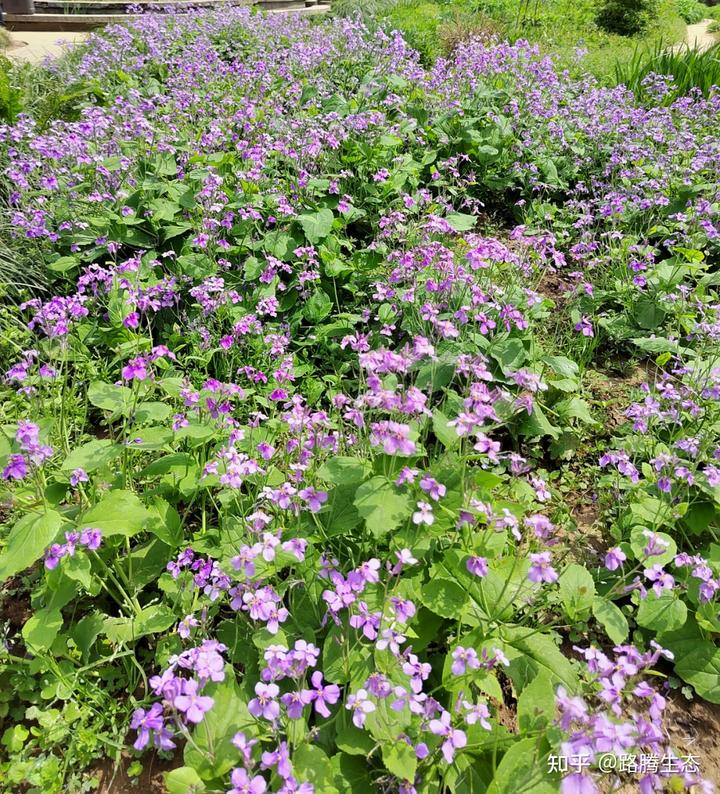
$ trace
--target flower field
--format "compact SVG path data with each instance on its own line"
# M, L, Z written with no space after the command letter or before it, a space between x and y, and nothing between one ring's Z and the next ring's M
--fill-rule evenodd
M714 791L710 761L676 740L671 709L720 704L720 301L720 93L665 101L673 86L651 75L642 105L629 90L571 78L528 44L460 44L452 57L426 67L398 33L369 31L359 20L308 20L225 11L155 16L108 29L50 68L59 84L92 79L94 90L55 118L26 115L0 129L0 196L8 223L7 250L31 263L35 276L8 282L3 303L0 578L0 792L83 792L95 790L98 765L110 759L137 778L145 765L161 762L169 793L480 794Z

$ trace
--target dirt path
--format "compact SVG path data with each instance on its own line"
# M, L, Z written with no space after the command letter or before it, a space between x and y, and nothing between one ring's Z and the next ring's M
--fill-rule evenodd
M10 33L11 44L3 53L13 60L34 63L41 63L47 56L55 57L59 56L67 45L71 45L83 40L87 34L74 32L56 32L24 31Z
M706 19L699 23L687 26L686 38L686 42L689 47L703 51L715 44L718 40L715 34L709 32L709 28L714 20L710 19Z

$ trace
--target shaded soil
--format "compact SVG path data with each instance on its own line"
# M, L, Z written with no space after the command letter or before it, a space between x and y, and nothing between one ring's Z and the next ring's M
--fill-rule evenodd
M183 765L182 754L178 754L174 759L170 760L161 759L152 753L143 757L143 771L139 776L133 777L128 776L127 769L131 763L131 759L124 759L120 767L116 768L114 761L107 759L99 763L94 771L94 775L100 782L96 794L168 794L164 782L164 774Z
M674 693L667 706L665 724L668 729L671 743L679 755L694 756L703 777L716 784L720 784L720 705L713 704L700 700L687 701L681 693Z

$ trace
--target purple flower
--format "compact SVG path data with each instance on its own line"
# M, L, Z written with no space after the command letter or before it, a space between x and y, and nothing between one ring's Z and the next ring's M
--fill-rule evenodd
M255 686L255 691L256 697L249 702L248 707L249 712L256 718L262 717L268 720L273 721L279 717L280 711L280 706L276 699L279 693L279 688L275 683L265 684L259 681Z
M456 750L465 746L467 742L466 734L462 730L454 729L451 724L451 714L447 711L443 711L438 719L431 720L429 724L430 731L434 734L445 738L441 748L444 757L447 763L452 763Z
M97 550L100 546L102 541L102 531L97 528L87 528L81 532L79 540L80 544L85 546L88 550L93 551Z
M584 336L589 337L593 337L594 335L592 323L588 317L583 316L578 323L576 323L574 327L576 331L580 332Z
M429 503L422 501L417 502L418 511L413 513L412 520L414 524L419 525L424 524L431 526L434 522L434 516L432 511L432 507Z
M313 693L309 690L300 690L282 695L281 702L286 706L287 714L290 719L297 719L301 718L304 707L313 701Z
M480 662L476 652L473 648L465 648L459 645L452 653L453 662L451 666L452 674L458 676L463 675L466 671L466 667L477 670L480 666Z
M11 454L8 459L8 463L2 472L2 478L6 480L12 479L17 480L22 480L28 475L28 468L26 458L21 454Z
M263 794L267 786L266 782L261 775L256 775L251 778L248 772L243 768L235 768L231 774L231 781L233 788L228 790L227 794Z
M298 496L306 502L309 508L312 513L317 513L328 499L328 493L321 491L317 491L315 488L309 487L299 491Z
M488 562L486 558L479 556L472 556L467 561L466 566L468 571L472 574L479 577L483 577L487 575L489 570L488 566Z
M545 582L552 583L558 580L558 574L551 565L552 556L550 552L543 552L535 554L530 554L529 556L532 564L528 572L528 580L538 583Z
M347 699L346 708L352 711L352 720L355 726L359 728L363 728L367 714L374 712L376 708L375 704L368 700L368 694L366 690L361 688L354 694L350 694Z
M147 362L145 358L141 357L137 357L129 361L127 365L122 370L122 378L127 381L134 380L142 381L148 378L149 374L147 368Z
M435 501L437 501L445 495L446 491L445 485L439 483L433 478L428 475L424 475L420 481L420 488L426 493Z
M168 750L175 747L171 734L165 727L162 704L154 703L147 711L141 708L135 710L131 719L130 728L139 732L133 746L138 751L144 749L153 735L155 744L159 749Z
M71 486L75 487L81 482L88 482L89 478L87 474L84 469L80 468L75 468L72 472L70 476L70 482Z
M626 555L620 547L616 547L609 550L606 554L604 560L604 564L607 569L611 571L614 571L621 567L627 557Z
M232 744L241 752L245 765L250 765L252 760L252 748L258 743L257 739L248 740L243 732L237 732L232 739Z
M563 778L561 785L561 794L597 794L598 790L591 776L580 773L573 773Z
M334 705L340 699L340 690L338 686L334 684L323 685L323 673L320 671L315 671L311 677L311 683L314 689L311 693L315 711L325 718L331 716L327 704Z
M184 682L182 689L182 694L176 696L173 702L174 707L179 711L184 713L187 720L196 724L201 722L204 718L204 714L211 709L214 704L214 700L208 696L202 696L198 694L198 683L193 678Z
M463 705L467 712L465 718L467 724L472 725L478 723L486 730L492 730L492 726L489 721L490 713L486 704L482 703L476 705L464 700Z

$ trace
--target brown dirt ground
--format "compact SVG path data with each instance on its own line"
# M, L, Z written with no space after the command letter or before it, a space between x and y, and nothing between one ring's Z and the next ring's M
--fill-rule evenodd
M130 778L126 773L131 760L126 758L118 769L112 760L107 759L99 763L94 771L100 782L96 794L168 794L164 782L164 774L183 765L182 754L171 760L163 760L152 754L143 759L143 771L139 776Z

